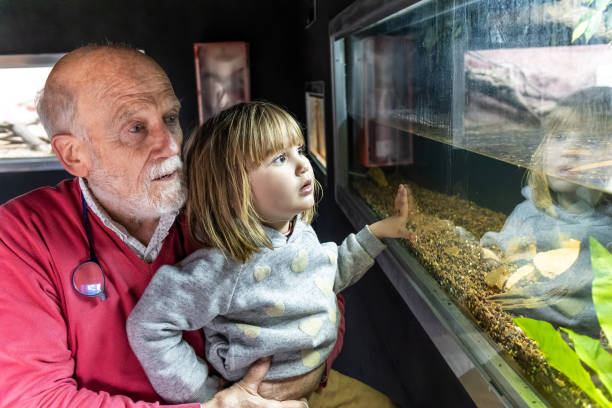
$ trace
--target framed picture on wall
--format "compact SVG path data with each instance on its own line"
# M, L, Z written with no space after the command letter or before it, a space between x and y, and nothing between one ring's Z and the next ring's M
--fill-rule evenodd
M306 84L305 100L306 108L306 142L308 150L313 160L319 167L324 174L326 174L326 149L325 126L324 81L314 81Z
M47 170L58 170L63 168L52 151L50 141L40 122L36 111L35 102L37 95L44 86L46 80L53 66L64 54L22 54L18 55L0 55L0 87L2 94L0 101L0 172Z
M310 26L316 22L317 16L317 0L306 0L306 21L305 28L309 28Z
M194 48L199 116L200 125L210 117L223 110L236 104L250 100L250 81L248 51L248 42L216 42L214 43L195 43Z

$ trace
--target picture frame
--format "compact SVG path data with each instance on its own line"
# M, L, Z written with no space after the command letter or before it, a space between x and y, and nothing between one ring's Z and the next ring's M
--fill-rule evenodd
M323 81L315 81L306 83L305 92L306 120L306 134L305 136L307 148L312 160L324 174L326 174L327 162L327 156L325 130L325 87Z
M203 124L205 120L219 112L236 104L250 100L250 74L247 42L212 42L208 43L194 43L194 55L196 75L198 108L199 114L199 123Z
M4 90L0 103L0 172L42 171L51 170L61 170L62 166L52 150L50 140L41 124L36 111L36 99L54 65L64 54L60 53L49 53L47 54L24 54L0 55L0 89Z

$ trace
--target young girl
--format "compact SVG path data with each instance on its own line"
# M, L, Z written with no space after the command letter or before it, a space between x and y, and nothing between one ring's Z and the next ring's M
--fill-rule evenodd
M526 187L522 191L526 199L514 209L500 232L487 232L481 239L482 246L502 249L502 255L498 259L510 264L511 274L506 281L503 293L496 298L506 310L598 337L599 326L591 298L592 270L590 262L589 238L593 237L608 248L612 248L612 204L609 193L612 170L609 161L612 151L612 89L607 87L594 87L580 91L561 101L544 121L545 137L533 156ZM578 177L603 188L598 191L571 180Z
M186 211L191 238L203 247L175 266L165 266L159 269L128 319L127 327L130 343L157 392L169 402L207 401L219 390L219 378L210 375L206 362L198 356L182 338L182 331L203 328L206 338L206 359L225 380L236 381L243 377L248 367L261 357L272 356L271 367L265 379L279 379L305 374L324 363L335 342L339 321L335 294L357 281L373 263L373 259L386 247L379 239L386 237L411 238L406 226L408 215L407 189L401 185L395 200L396 215L367 226L356 234L350 234L339 247L333 243L320 243L310 223L314 215L316 181L303 146L304 140L299 126L289 113L270 103L252 102L237 105L208 120L191 138L185 148L186 179L189 189Z

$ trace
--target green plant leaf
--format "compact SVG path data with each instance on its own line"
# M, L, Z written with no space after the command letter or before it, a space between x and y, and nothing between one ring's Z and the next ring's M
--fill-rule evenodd
M612 255L595 239L591 237L590 242L591 263L594 277L592 287L592 293L593 301L598 320L608 340L612 341Z
M609 391L612 391L612 355L601 346L601 342L597 339L575 333L571 330L563 328L573 343L575 351L580 359L594 371L596 372L600 380Z
M572 34L572 38L571 42L573 43L579 38L583 35L589 25L590 20L591 12L589 12L584 15L583 15L574 29Z
M437 30L433 27L429 27L426 32L425 34L424 43L425 48L430 52L438 41L438 37Z
M455 29L454 37L456 38L460 36L463 31L463 29L462 25L458 25Z
M597 403L603 407L608 407L612 406L608 401L595 386L591 379L589 374L582 365L575 351L570 348L568 344L564 341L559 332L553 328L551 324L547 322L522 317L514 319L514 323L520 327L526 335L535 341L538 345L542 353L550 365L565 375L575 384Z
M589 18L589 23L584 33L586 42L588 43L592 36L595 34L601 23L603 18L603 12L601 11L597 11Z
M608 30L612 30L612 11L607 11L609 12L605 13L604 20L606 29Z

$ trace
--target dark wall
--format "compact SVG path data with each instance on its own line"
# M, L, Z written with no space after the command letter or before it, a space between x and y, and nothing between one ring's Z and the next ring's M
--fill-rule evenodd
M162 0L149 1L141 0L65 0L61 1L37 0L0 0L0 54L62 53L92 42L124 42L144 50L166 70L182 103L181 121L186 137L198 123L193 42L246 41L250 44L251 94L253 99L264 99L280 104L292 112L304 110L299 47L297 42L303 30L298 8L293 2L266 0L251 1L237 0L192 0L188 1ZM35 187L56 184L58 180L71 176L64 172L52 172L47 175L30 173L5 173L1 175L0 204Z
M62 170L55 171L46 171L42 172L38 171L30 172L8 173L0 173L0 205L11 199L21 195L39 187L48 185L52 186L58 183L63 179L71 177L68 173Z
M0 0L0 54L65 52L87 43L105 41L126 42L143 49L166 70L183 105L181 120L186 135L197 123L196 85L192 46L194 42L233 41L246 41L250 43L251 98L268 100L279 104L293 112L302 123L305 117L304 84L309 81L321 80L325 82L326 124L328 158L333 156L331 112L331 75L328 32L328 21L354 0L318 0L316 21L309 28L305 28L307 1L239 0L194 0L188 1L166 0L68 0L60 1L38 0ZM472 406L469 399L418 323L380 269L374 266L362 281L344 292L347 302L345 347L335 365L339 371L355 377L381 390L402 406ZM340 241L354 230L333 200L333 164L329 159L327 180L320 174L316 175L327 186L315 225L322 241ZM0 203L38 186L55 184L59 179L69 176L64 172L0 174Z
M333 141L331 136L333 132L332 117L332 104L331 97L332 91L329 34L329 21L348 6L355 0L317 0L316 21L301 31L300 47L303 70L303 82L323 81L325 86L325 114L326 124L325 129L327 137L326 147L327 151L327 175L326 179L322 174L318 174L318 179L325 185L333 186L334 171L333 156ZM305 19L307 12L306 5L307 1L301 1L300 16ZM305 106L297 116L305 122ZM333 194L333 189L329 188L328 195Z
M265 99L282 104L294 112L302 108L303 100L300 65L298 64L299 48L296 41L303 29L294 2L266 0L251 1L237 0L193 0L187 1L165 0L67 0L59 1L37 0L1 0L0 5L0 54L65 52L91 42L125 42L142 49L156 60L167 72L183 105L182 122L186 131L197 125L196 83L193 56L193 42L246 41L250 43L252 97Z

